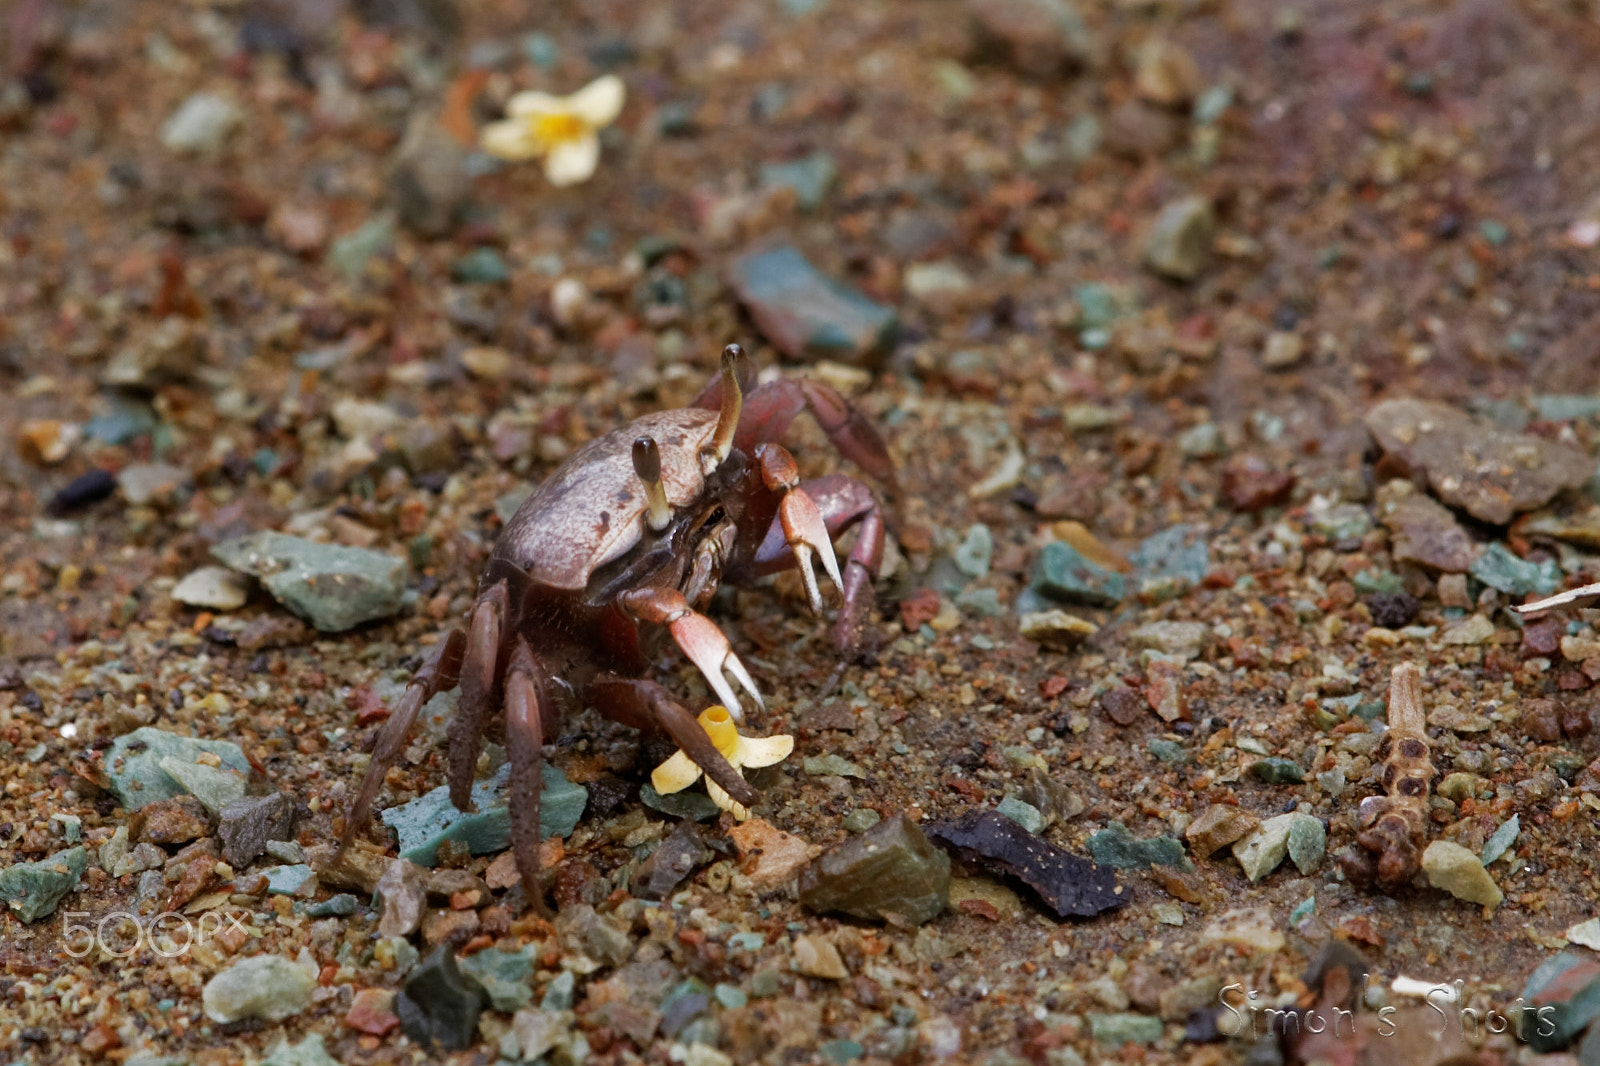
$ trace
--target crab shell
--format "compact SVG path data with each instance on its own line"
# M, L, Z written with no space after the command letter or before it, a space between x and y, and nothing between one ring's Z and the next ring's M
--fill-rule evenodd
M493 554L517 566L539 585L576 592L585 589L595 571L634 549L646 536L647 497L630 459L633 442L640 437L654 437L659 449L662 482L669 506L675 513L701 497L708 479L701 466L702 450L709 447L718 421L718 412L691 408L654 412L587 443L565 461L520 506L502 532Z

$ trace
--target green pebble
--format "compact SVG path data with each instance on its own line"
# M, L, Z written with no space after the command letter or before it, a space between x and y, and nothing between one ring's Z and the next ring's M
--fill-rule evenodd
M751 979L751 996L759 998L769 998L777 995L781 989L781 973L777 968L771 967L757 972Z
M1326 853L1326 830L1321 821L1310 815L1297 813L1290 823L1288 837L1288 855L1300 872L1309 875L1319 868Z
M1298 764L1289 759L1270 757L1256 761L1250 766L1249 772L1258 779L1269 784L1300 784L1304 782L1304 771Z
M1399 575L1389 571L1383 571L1369 568L1356 573L1351 579L1352 584L1358 593L1364 595L1381 594L1396 594L1404 591L1404 584Z
M870 808L862 808L853 811L842 820L841 825L847 832L858 833L870 828L882 819L877 811Z
M1188 757L1187 752L1182 744L1165 738L1152 738L1146 745L1147 751L1162 762L1174 766L1179 766L1186 762Z
M427 867L436 864L438 847L448 840L467 846L473 855L504 850L510 844L510 819L505 797L511 767L507 764L490 780L477 782L470 793L478 811L470 814L459 811L450 803L448 786L441 786L416 799L383 812L383 821L398 833L400 844L400 857ZM569 836L581 816L588 797L584 787L570 783L556 767L544 765L540 807L541 837Z
M23 923L29 923L52 913L61 900L74 889L88 862L88 852L83 846L77 846L35 862L14 864L0 871L0 897Z
M459 960L458 965L461 972L477 980L487 993L492 1007L498 1011L515 1012L529 1003L532 997L531 979L535 968L536 945L528 945L517 951L504 951L494 948L485 949Z
M327 900L306 906L305 913L308 917L319 918L336 916L347 917L354 914L358 903L357 899L353 894L341 893L331 897Z
M1131 1042L1146 1045L1154 1043L1161 1038L1164 1026L1159 1017L1128 1013L1110 1014L1089 1013L1087 1017L1093 1039L1100 1043L1115 1047Z
M997 812L1015 822L1031 834L1037 834L1043 829L1043 814L1038 808L1014 797L1008 796L996 808Z
M510 272L504 259L494 248L478 247L456 260L451 267L451 275L454 280L466 283L502 283L510 280Z
M1035 565L1030 588L1042 596L1063 603L1105 607L1115 606L1126 594L1126 581L1122 574L1103 568L1084 557L1074 548L1064 542L1052 541L1044 546Z
M703 821L716 817L720 810L707 794L701 791L688 789L664 795L658 792L647 782L641 786L640 799L646 806L677 818L687 818L697 821Z
M1547 560L1542 563L1532 563L1517 557L1500 542L1494 542L1470 565L1469 573L1483 583L1509 595L1550 594L1559 586L1562 577L1557 560Z
M219 756L223 768L247 777L252 770L240 746L231 742L190 738L145 726L117 738L106 752L103 761L112 791L126 810L132 812L151 802L169 799L185 794L185 789L162 766L162 761L169 758L193 766L198 755L207 753Z
M744 992L736 986L726 983L718 983L713 990L713 995L723 1008L731 1010L738 1009L746 1005L748 998Z
M819 1052L829 1061L841 1066L862 1056L864 1052L864 1046L855 1041L846 1039L840 1039L825 1042L818 1047Z
M806 773L815 776L843 776L865 778L867 774L860 766L836 754L823 756L808 756L803 761L803 767Z
M1087 846L1094 863L1120 869L1161 865L1187 869L1191 866L1181 842L1169 836L1135 839L1121 823L1111 822L1108 828L1088 837Z

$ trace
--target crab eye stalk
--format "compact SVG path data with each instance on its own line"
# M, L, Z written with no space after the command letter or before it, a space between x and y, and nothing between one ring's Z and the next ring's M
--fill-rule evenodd
M714 458L714 464L720 464L731 453L742 410L743 388L742 376L745 370L742 348L737 344L730 344L722 351L721 364L722 396L718 422L714 432L709 452Z
M670 510L662 481L659 449L654 439L647 436L636 439L632 448L632 458L635 471L644 487L648 508L646 517L649 527L656 532L664 530L670 522Z

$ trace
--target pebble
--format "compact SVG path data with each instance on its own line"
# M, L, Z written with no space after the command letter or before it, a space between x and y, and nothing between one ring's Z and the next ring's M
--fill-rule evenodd
M769 888L784 884L796 877L819 850L803 838L780 830L761 818L752 818L729 829L728 835L739 852L741 869L756 888ZM877 811L871 811L876 823ZM848 823L853 815L843 820Z
M416 931L419 927L426 908L426 894L423 884L424 868L404 858L399 858L389 864L377 883L376 893L382 903L378 931L382 937L405 937Z
M867 777L866 771L860 766L836 754L829 754L822 756L806 756L803 761L803 768L806 773L815 776L829 776L852 777L863 779Z
M74 479L54 494L46 507L46 513L52 516L61 517L90 506L107 498L116 490L117 483L114 475L108 470L94 469Z
M310 1006L316 986L315 975L297 962L277 954L267 954L242 959L216 974L204 987L202 998L205 1014L212 1021L226 1024L249 1018L258 1018L268 1022L278 1022L299 1013Z
M1250 835L1234 843L1232 848L1233 854L1252 883L1258 882L1277 868L1288 855L1289 837L1292 823L1296 815L1292 813L1280 815L1266 820Z
M643 805L677 818L688 818L697 821L703 821L719 816L720 808L702 791L686 790L665 795L658 793L648 781L640 786L640 798Z
M1326 854L1326 828L1319 819L1308 814L1296 812L1291 815L1288 840L1288 855L1300 872L1307 875L1314 873L1320 866Z
M1134 90L1140 98L1162 107L1180 107L1190 103L1199 92L1203 83L1198 66L1189 52L1180 45L1164 37L1153 36L1139 45L1134 62Z
M1195 194L1167 204L1157 216L1151 227L1144 246L1144 262L1155 273L1175 281L1190 281L1197 277L1205 265L1216 226L1216 218L1209 200Z
M392 989L366 988L355 993L350 1007L345 1016L346 1025L361 1032L380 1037L385 1036L400 1025L398 1017L393 1011L393 1004L396 994Z
M1099 626L1059 609L1052 609L1044 611L1028 612L1019 616L1019 631L1021 636L1044 647L1056 650L1070 650L1080 645L1099 631Z
M292 896L309 896L315 893L316 875L311 866L304 864L294 864L270 867L262 871L267 883L267 890L270 894Z
M285 793L274 793L266 796L242 798L229 803L220 809L217 834L222 843L222 856L238 870L247 866L266 850L269 841L284 840L290 835L294 811L294 801Z
M367 549L323 544L267 530L216 545L211 553L229 568L258 577L274 598L324 632L343 632L371 620L388 617L399 611L405 589L406 564L403 559Z
M888 353L898 333L898 317L893 309L875 303L860 293L821 274L799 250L788 244L771 249L749 253L732 262L729 275L731 286L766 338L789 358L811 362L825 359L850 365L871 368L877 366Z
M1497 828L1485 843L1480 858L1481 864L1486 868L1506 854L1515 842L1520 832L1519 815L1514 814L1510 819Z
M190 487L191 480L187 470L164 463L132 463L122 469L117 475L117 484L125 500L132 506L161 505L170 505L176 502L179 494Z
M390 250L394 245L395 227L393 219L387 215L381 215L370 219L355 230L335 240L329 250L328 261L345 280L352 282L360 279L371 259Z
M1314 497L1306 509L1307 527L1313 532L1333 542L1358 541L1373 527L1373 520L1366 507L1355 503L1338 503L1326 497L1319 495Z
M1600 918L1592 918L1574 925L1567 929L1564 935L1572 943L1581 945L1595 950L1600 951Z
M1477 856L1461 845L1449 841L1437 840L1428 846L1422 857L1422 868L1432 886L1447 891L1458 898L1492 908L1497 906L1503 899L1503 893Z
M1150 649L1178 658L1185 662L1198 658L1213 638L1211 628L1203 623L1189 622L1158 621L1139 626L1127 638L1133 648Z
M1115 606L1122 600L1126 590L1126 581L1122 574L1109 570L1091 561L1072 546L1060 541L1051 541L1042 548L1034 568L1030 589L1042 596L1064 603L1103 607Z
M435 1045L444 1050L464 1050L474 1043L480 1016L488 997L475 980L464 975L457 966L453 950L443 944L429 954L408 977L402 993L396 997L395 1010L406 1036L424 1047Z
M831 941L821 936L803 935L795 939L792 950L793 968L802 975L835 980L846 980L849 974L837 949Z
M798 884L801 903L815 912L842 912L858 918L896 921L918 926L937 916L947 904L950 878L950 861L903 812L897 812L875 826L827 850L801 872Z
M53 913L60 901L73 890L88 864L89 854L85 847L77 846L35 862L17 863L0 870L0 897L21 922L30 923Z
M408 123L403 138L394 153L387 178L388 193L402 224L423 236L440 237L447 235L461 220L469 204L472 191L472 179L466 168L467 152L428 109L418 108Z
M954 563L961 572L974 579L984 578L989 571L994 548L994 538L988 526L980 523L969 526L961 543L957 546L952 556Z
M280 1039L261 1062L260 1066L340 1066L339 1060L330 1055L324 1045L324 1038L320 1034L310 1033L298 1044L291 1044L287 1038Z
M1529 434L1509 432L1485 419L1474 417L1443 403L1407 398L1384 401L1369 411L1365 423L1382 449L1412 470L1424 474L1434 495L1489 524L1504 525L1519 513L1540 506L1563 490L1580 488L1594 472L1594 460L1576 448Z
M1267 757L1256 761L1249 766L1249 771L1253 776L1267 784L1299 784L1304 782L1304 771L1297 763L1288 759L1273 757Z
M1561 585L1562 574L1558 563L1553 558L1537 563L1524 560L1516 556L1500 542L1493 542L1470 566L1469 573L1484 584L1512 596L1549 595Z
M207 565L189 573L172 589L171 596L176 602L220 612L236 610L247 602L249 595L249 584L242 575L221 566Z
M211 825L203 805L193 796L183 795L143 805L140 811L135 832L139 839L155 844L174 844L185 843L209 835Z
M1447 626L1439 636L1439 642L1448 645L1476 645L1485 643L1494 637L1495 629L1493 622L1483 614L1474 614Z
M998 53L1020 72L1036 78L1050 78L1091 63L1100 51L1099 45L1076 7L1067 0L967 0L966 6L977 29L980 49Z
M571 1019L564 1012L529 1008L515 1012L512 1022L512 1033L518 1045L522 1062L537 1062L550 1051L570 1038Z
M510 824L505 795L511 770L507 764L493 778L475 783L471 792L476 813L462 813L450 803L448 785L443 785L410 802L383 811L382 820L399 835L401 857L425 866L435 865L438 847L448 839L466 845L473 854L502 851L510 844ZM546 764L543 768L540 814L541 838L570 836L587 803L588 793L581 785L571 784L557 767Z
M881 821L881 815L875 810L871 808L858 808L847 815L842 819L840 824L847 832L858 833L870 828Z
M1143 868L1158 865L1187 868L1189 864L1182 843L1169 835L1142 839L1134 838L1120 822L1111 822L1106 829L1089 836L1086 846L1095 863L1118 869Z
M1087 1014L1091 1035L1096 1042L1117 1048L1130 1042L1143 1045L1153 1044L1160 1039L1164 1030L1164 1025L1160 1018L1143 1014L1125 1013L1091 1013Z
M495 948L486 949L459 960L459 966L462 972L476 981L484 989L492 1009L512 1013L527 1005L532 997L531 981L534 973L537 954L540 949L537 945L529 944L516 951L506 951Z
M1151 584L1172 578L1188 587L1198 586L1210 569L1209 543L1212 533L1201 525L1181 524L1172 526L1147 538L1132 555L1131 561L1140 580L1141 596Z
M785 188L794 190L798 205L802 210L811 211L819 207L837 184L839 171L833 157L826 152L819 151L792 161L763 164L760 169L760 185L765 188Z
M1037 834L1044 829L1044 817L1040 809L1015 797L1007 796L996 808L997 812L1014 821L1030 833Z
M221 150L229 136L243 119L243 112L231 98L220 93L208 91L198 91L186 98L160 128L158 136L162 145L171 151L190 154L210 154Z
M510 281L511 273L503 256L494 248L480 246L460 257L451 264L450 271L453 280L464 283L504 283Z
M105 753L102 761L112 790L125 810L132 812L153 801L168 800L186 794L183 788L160 764L168 758L191 765L203 754L215 755L220 759L222 768L247 776L252 770L239 745L226 741L205 740L180 736L151 727L145 726L117 738Z
M17 437L17 450L23 458L38 465L54 465L64 460L82 435L82 428L76 424L50 419L29 419L21 424Z
M1211 458L1223 455L1227 452L1227 445L1221 430L1214 422L1206 421L1197 424L1183 431L1175 440L1180 453L1189 458Z
M340 917L348 917L355 914L358 904L357 897L349 893L339 893L324 901L308 905L305 910L306 915L313 918Z
M1526 1027L1524 1036L1532 1050L1543 1052L1554 1051L1567 1046L1586 1027L1600 1017L1600 964L1584 953L1569 948L1537 967L1529 977L1522 991L1522 997L1535 1007L1551 1006L1555 1008L1541 1013L1553 1024ZM1592 1042L1585 1039L1585 1048Z
M1379 490L1377 501L1380 520L1394 535L1392 551L1397 562L1413 562L1447 573L1462 573L1469 569L1482 551L1449 510L1435 501L1411 490L1408 483L1391 483Z
M247 783L245 775L226 769L215 768L204 763L190 762L168 756L161 759L158 765L201 803L211 815L218 816L224 807L244 797Z
M1293 368L1302 360L1305 350L1304 340L1299 333L1287 331L1274 331L1268 335L1263 351L1262 358L1263 366L1270 370L1283 370Z
M968 292L973 286L972 278L958 265L947 260L922 263L913 263L905 269L902 282L906 294L914 299L933 300Z

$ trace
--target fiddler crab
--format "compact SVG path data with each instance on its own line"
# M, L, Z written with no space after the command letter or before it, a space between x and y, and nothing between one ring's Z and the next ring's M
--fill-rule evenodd
M894 485L894 469L881 435L838 391L818 381L778 379L749 390L747 365L737 344L722 353L721 371L689 407L648 414L579 448L528 497L501 531L464 625L453 628L414 675L375 741L370 762L337 850L341 856L368 821L372 806L422 707L436 694L460 685L460 699L447 731L449 796L455 808L469 811L475 770L490 723L502 714L510 768L508 800L512 847L524 887L535 908L545 910L539 879L541 745L556 736L564 714L587 706L628 727L668 735L685 759L662 766L667 780L689 782L702 771L711 789L742 811L759 797L730 761L773 762L775 752L737 749L728 735L744 716L730 674L758 708L764 706L754 681L716 624L701 613L722 581L742 582L798 567L812 611L824 608L817 565L843 592L833 642L847 659L859 652L886 533L878 501L864 482L836 473L801 482L794 457L777 442L797 415L808 408L837 450L885 485ZM698 720L665 686L647 678L649 651L663 628L701 672L727 711L711 708ZM859 525L856 542L841 570L831 539Z

